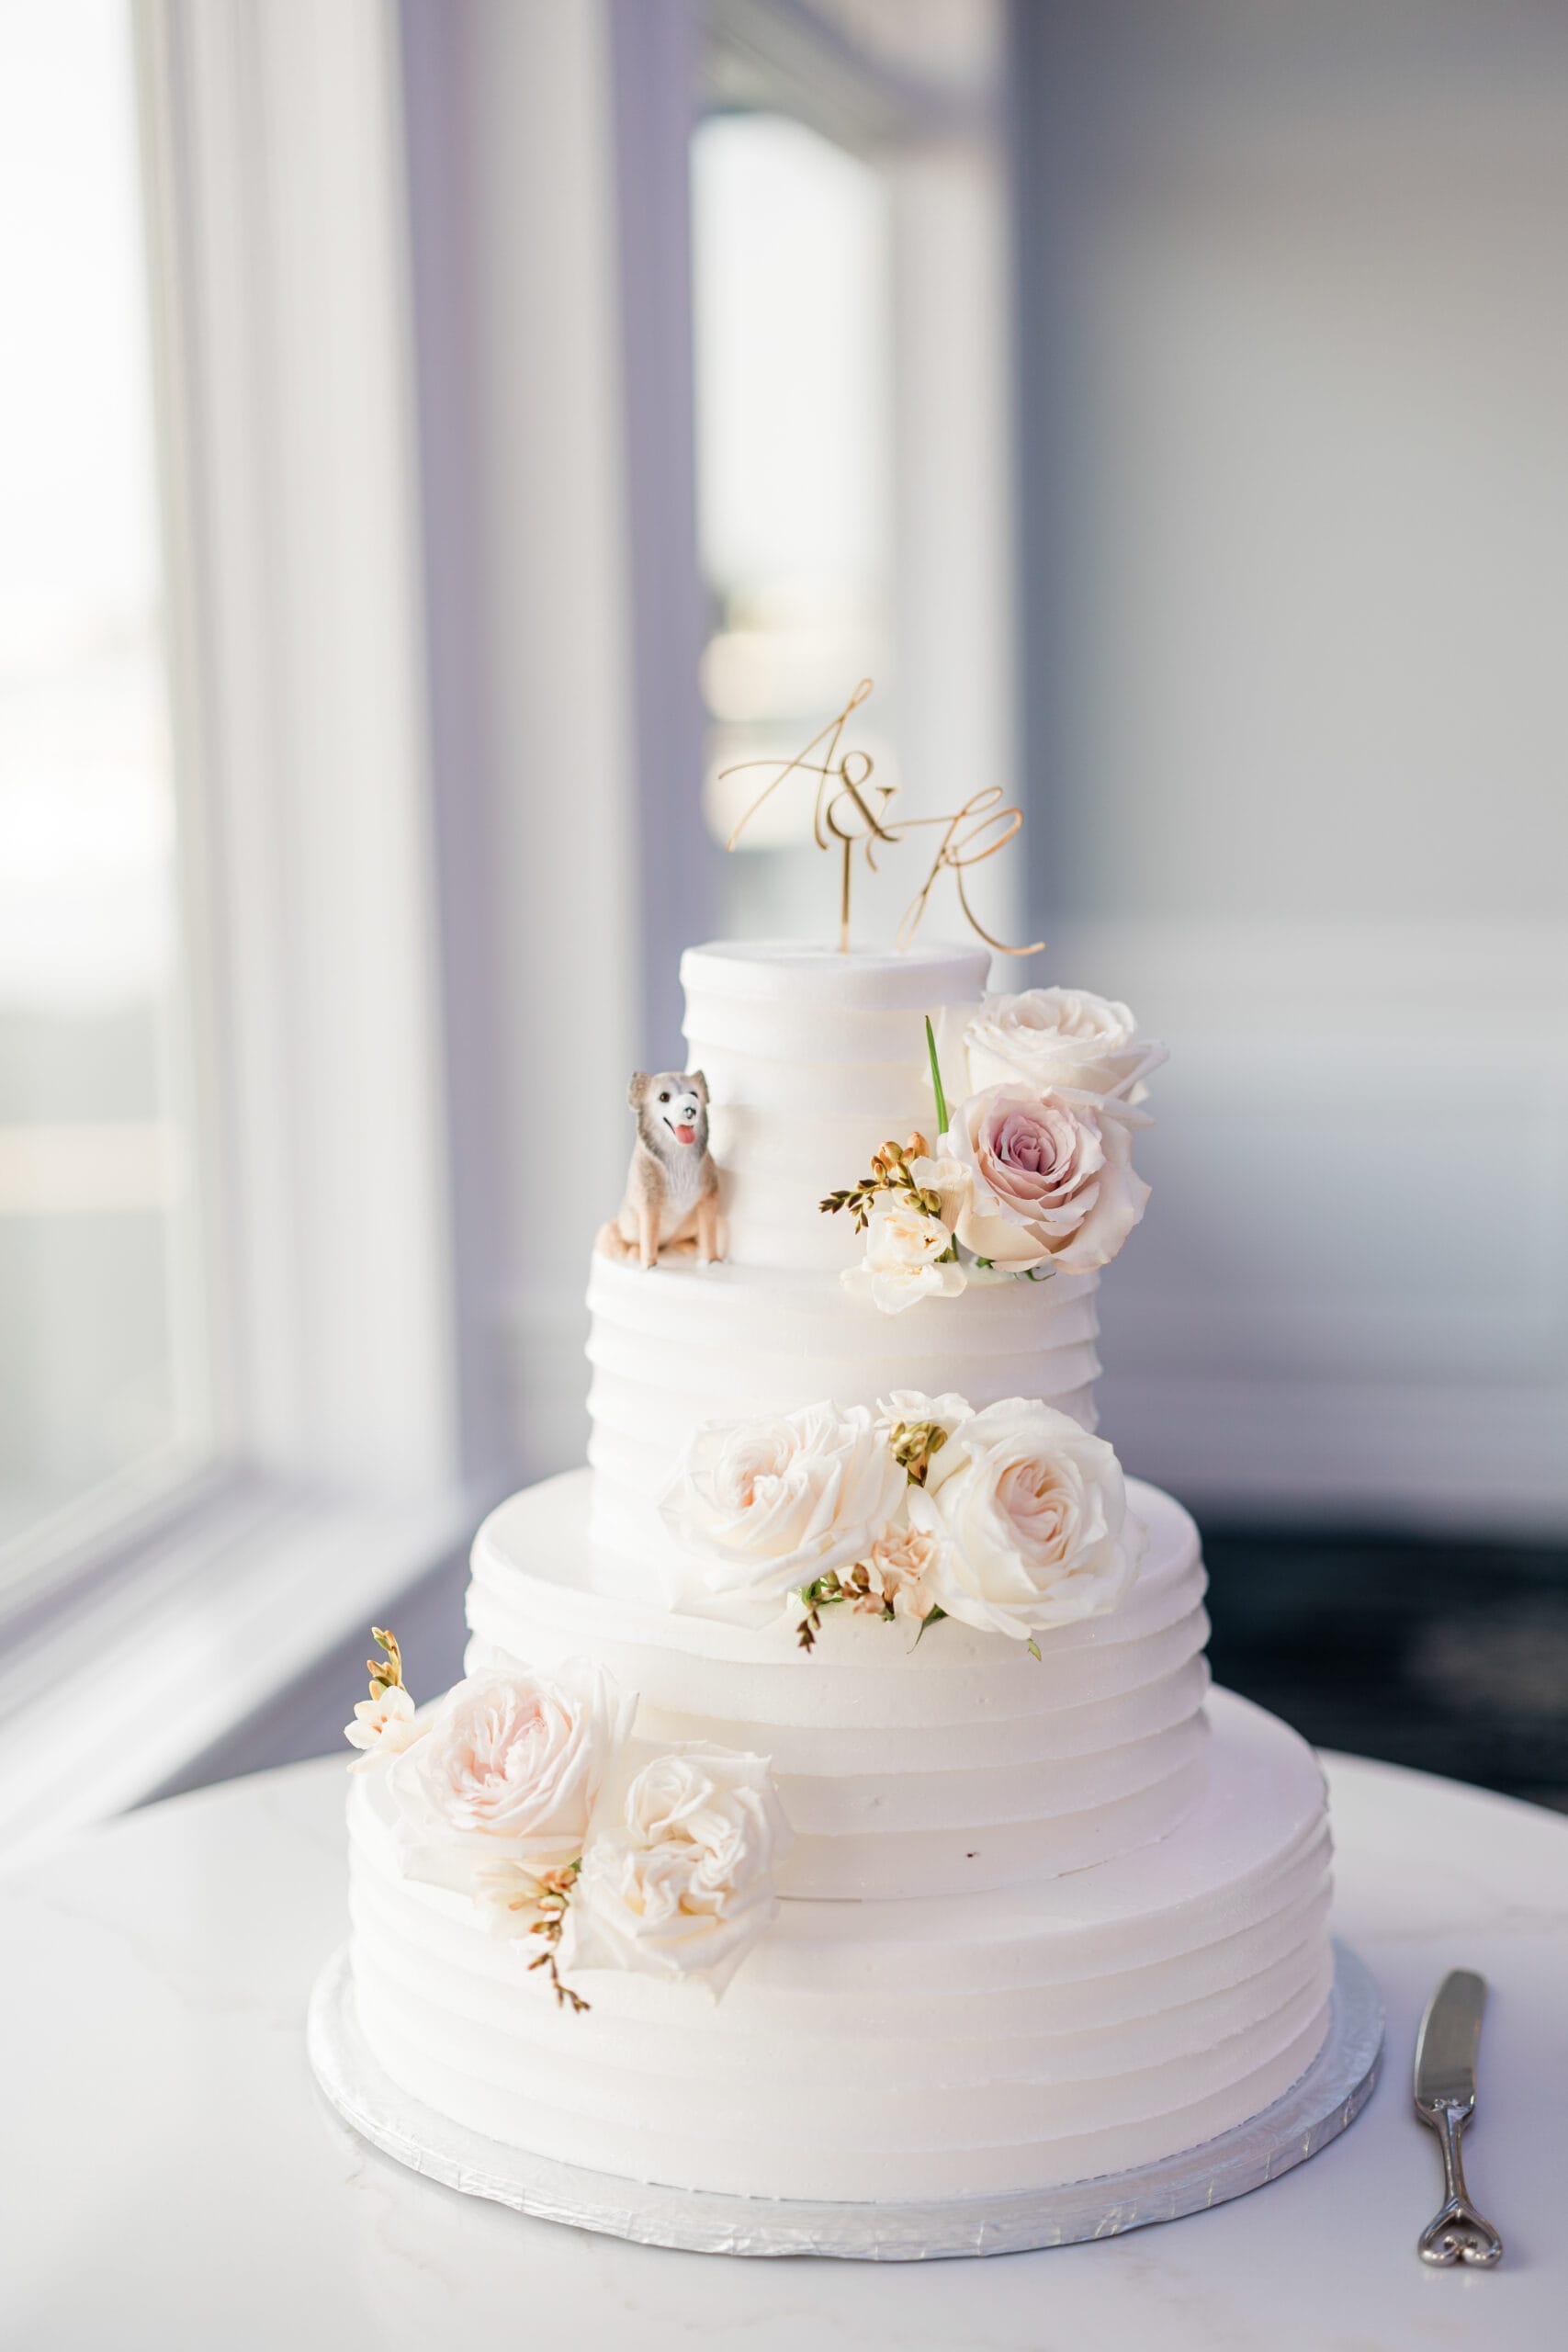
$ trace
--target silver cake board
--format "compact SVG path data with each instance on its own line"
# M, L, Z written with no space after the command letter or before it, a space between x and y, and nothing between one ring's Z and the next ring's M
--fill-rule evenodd
M358 2028L347 1948L331 1960L314 1988L308 2020L308 2055L318 2083L337 2113L374 2146L428 2178L531 2215L652 2245L750 2256L812 2256L892 2261L987 2256L1078 2243L1177 2219L1250 2193L1321 2152L1352 2123L1376 2087L1382 2045L1383 2012L1374 1981L1356 1954L1337 1942L1329 2027L1324 2046L1300 2081L1259 2115L1190 2151L1131 2170L1055 2188L959 2199L888 2203L785 2200L662 2188L526 2154L450 2122L393 2086L377 2064Z

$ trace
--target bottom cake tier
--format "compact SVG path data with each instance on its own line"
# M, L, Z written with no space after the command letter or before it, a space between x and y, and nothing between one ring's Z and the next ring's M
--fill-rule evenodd
M558 2008L524 1943L493 1938L465 1896L399 1874L385 1782L375 1773L355 1779L351 1804L353 1964L360 2030L389 2079L432 2109L505 2145L593 2170L676 2188L789 2199L904 2200L1045 2188L1123 2170L1198 2144L1259 2113L1302 2075L1324 2042L1333 1968L1327 1928L1329 1851L1322 1779L1310 1749L1277 1719L1227 1692L1214 1692L1207 1790L1171 1834L1142 1850L1028 1886L915 1900L789 1900L724 1995L617 1970L584 1973L585 2014Z

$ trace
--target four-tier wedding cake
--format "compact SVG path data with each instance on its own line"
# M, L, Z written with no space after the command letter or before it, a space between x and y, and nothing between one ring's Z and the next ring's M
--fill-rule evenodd
M1045 2189L1147 2165L1254 2118L1301 2077L1325 2041L1331 1978L1324 1786L1310 1750L1275 1718L1208 1685L1200 1543L1181 1507L1123 1474L1095 1426L1096 1282L1144 1210L1132 1157L1149 1072L1161 1058L1122 1006L1069 989L987 997L987 955L933 945L886 953L718 943L685 956L687 1068L634 1080L638 1137L625 1207L603 1233L591 1274L591 1464L512 1498L475 1543L466 1679L416 1710L390 1638L350 1733L354 2001L364 2042L389 2081L428 2109L506 2147L643 2182L781 2199L919 2200Z

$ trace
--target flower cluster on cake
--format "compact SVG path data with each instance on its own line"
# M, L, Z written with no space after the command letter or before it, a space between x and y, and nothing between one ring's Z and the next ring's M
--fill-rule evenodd
M697 1976L716 1995L776 1914L773 1865L791 1839L764 1758L695 1742L671 1747L633 1770L626 1756L637 1703L601 1666L579 1659L550 1674L518 1666L467 1677L422 1715L403 1685L400 1652L393 1635L376 1629L387 1655L370 1662L370 1699L358 1704L346 1736L359 1751L353 1770L384 1770L400 1873L468 1898L491 1935L542 1939L525 1965L546 1970L558 2003L581 2014L590 2005L567 1979L576 1967L628 1969L671 1980Z
M925 1626L946 1617L1027 1644L1037 1657L1039 1634L1118 1607L1143 1551L1143 1528L1127 1514L1124 1479L1111 1447L1062 1412L1017 1397L975 1410L959 1396L897 1391L875 1410L823 1404L758 1420L700 1427L660 1503L685 1571L672 1595L676 1607L761 1625L794 1603L802 1647L812 1648L823 1606L849 1602L859 1613Z
M949 1110L934 1031L928 1030L938 1128L934 1147L917 1130L903 1144L885 1141L859 1184L832 1193L820 1204L825 1213L847 1210L866 1238L865 1258L842 1279L885 1312L897 1312L928 1296L956 1296L975 1272L1044 1278L1058 1271L1095 1272L1111 1261L1142 1216L1149 1189L1131 1167L1131 1134L1147 1122L1136 1106L1145 1098L1145 1077L1165 1058L1164 1046L1141 1038L1129 1008L1080 989L1052 988L989 997L960 1033L959 1050L970 1090Z

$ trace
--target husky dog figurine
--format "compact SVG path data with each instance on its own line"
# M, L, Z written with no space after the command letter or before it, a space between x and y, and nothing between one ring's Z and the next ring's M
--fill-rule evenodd
M606 1256L638 1259L644 1270L654 1268L661 1250L670 1248L710 1264L719 1256L718 1175L708 1150L707 1086L703 1072L634 1073L627 1096L637 1120L637 1138L633 1149L625 1198L618 1216L602 1227L598 1246Z

